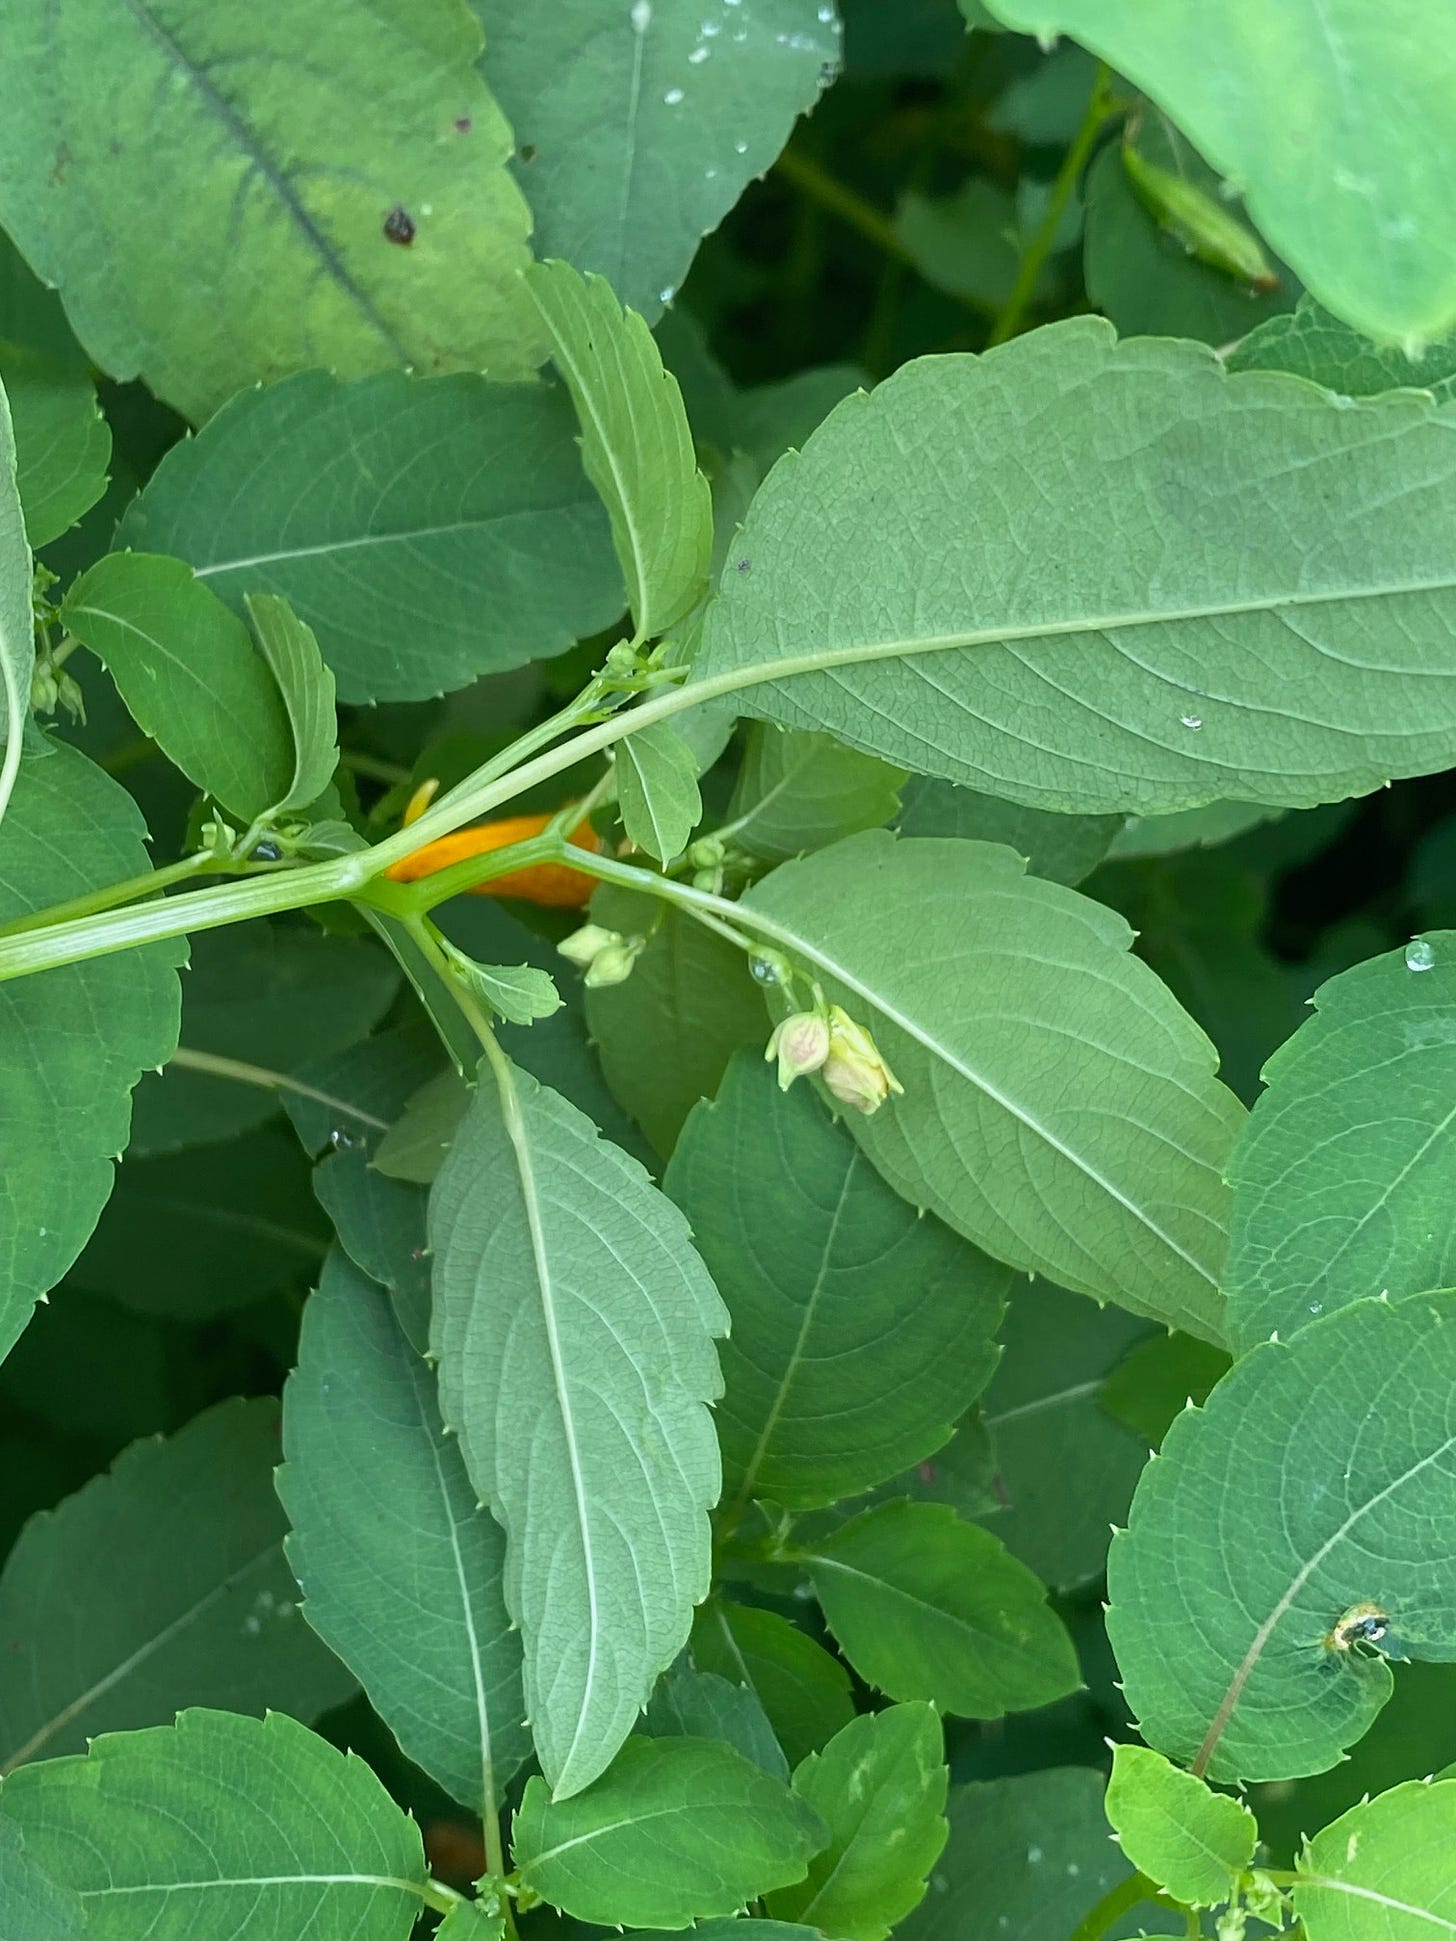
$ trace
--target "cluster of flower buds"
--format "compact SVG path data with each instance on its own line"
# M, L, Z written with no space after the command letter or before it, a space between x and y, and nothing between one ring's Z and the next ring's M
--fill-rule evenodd
M557 945L558 953L584 969L584 983L587 988L600 988L621 983L629 977L646 941L642 936L627 937L622 933L589 922L570 934Z
M792 1014L780 1022L772 1034L764 1057L777 1060L780 1089L786 1090L798 1077L818 1072L832 1095L842 1103L866 1115L875 1112L891 1094L904 1092L867 1031L837 1004Z

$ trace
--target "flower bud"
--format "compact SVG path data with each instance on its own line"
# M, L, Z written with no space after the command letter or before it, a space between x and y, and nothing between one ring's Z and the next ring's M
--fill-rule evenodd
M585 973L584 984L589 989L601 988L622 983L630 976L637 958L644 946L645 939L636 937L608 943L594 957Z
M828 1017L828 1051L822 1067L824 1082L834 1097L844 1104L867 1115L877 1110L891 1092L901 1094L903 1090L878 1051L870 1034L838 1005L832 1005Z
M778 1061L778 1082L781 1090L787 1090L797 1077L817 1071L824 1065L830 1049L830 1032L827 1020L816 1011L791 1014L775 1027L765 1051L765 1059Z
M610 946L621 944L625 941L621 933L588 922L570 934L557 945L558 953L580 967L589 968L601 952Z

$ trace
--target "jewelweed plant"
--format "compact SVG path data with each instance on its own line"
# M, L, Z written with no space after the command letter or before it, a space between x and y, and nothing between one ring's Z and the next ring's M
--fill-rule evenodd
M0 1936L16 1941L537 1941L652 1929L731 1941L1083 1941L1140 1934L1414 1941L1456 1931L1456 615L1456 45L1438 0L852 0L355 0L8 0L0 81L0 719Z

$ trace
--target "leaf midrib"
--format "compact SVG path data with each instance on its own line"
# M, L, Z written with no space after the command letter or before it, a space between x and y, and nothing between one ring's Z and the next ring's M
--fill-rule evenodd
M734 1507L744 1506L751 1499L752 1488L796 1377L824 1289L836 1240L854 1175L864 1158L856 1146L848 1156L812 1287L805 1305L794 1346L786 1360L780 1381L751 1455L747 1463Z
M594 1547L580 1450L554 1306L554 1281L546 1241L531 1145L512 1068L502 1055L491 1061L500 1097L505 1128L515 1156L539 1294L553 1382L569 1462L583 1564L588 1612L588 1657L575 1728L568 1749L559 1763L556 1785L569 1770L588 1722L597 1675L601 1632Z
M648 558L648 539L616 447L608 434L597 389L545 310L541 311L552 338L552 357L566 380L579 413L595 435L598 450L602 455L621 517L630 552L629 608L634 618L638 637L643 639L659 631L651 611ZM591 288L587 285L581 311L589 332L592 326L588 311ZM639 46L645 36L638 35Z
M282 1537L233 1570L155 1634L41 1725L24 1744L0 1763L0 1779L25 1763L51 1738L198 1619L275 1556L282 1559Z
M1224 1732L1230 1722L1249 1679L1274 1632L1316 1570L1370 1512L1389 1499L1415 1477L1456 1448L1455 1433L1399 1475L1347 1517L1295 1575L1273 1609L1256 1632L1221 1701L1190 1769L1201 1779Z
M340 254L309 213L288 178L258 142L237 111L142 0L123 0L123 4L142 30L152 36L164 58L188 83L202 108L221 128L250 166L268 186L312 254L328 276L383 341L395 363L405 365L411 362L410 353L378 310L369 294L355 282Z
M1216 1276L1108 1178L1037 1119L948 1048L928 1030L911 1019L818 944L750 906L756 925L766 934L796 950L849 989L1026 1128L1118 1203L1144 1228L1216 1290Z

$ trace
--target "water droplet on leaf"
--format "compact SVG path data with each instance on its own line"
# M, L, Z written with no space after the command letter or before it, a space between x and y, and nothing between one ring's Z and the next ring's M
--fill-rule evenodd
M1430 943L1422 939L1414 939L1407 945L1404 954L1404 962L1410 971L1425 971L1434 967L1436 959L1434 950Z

